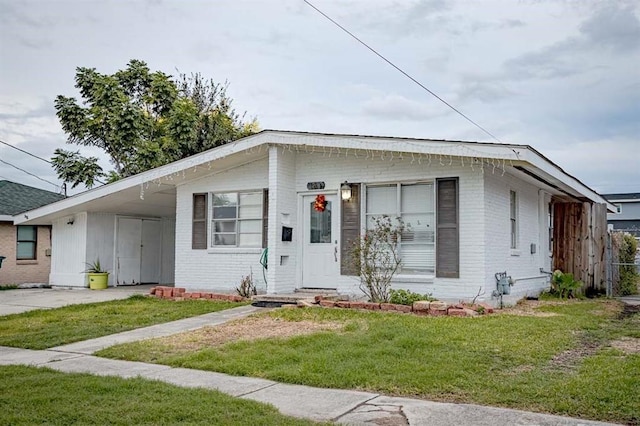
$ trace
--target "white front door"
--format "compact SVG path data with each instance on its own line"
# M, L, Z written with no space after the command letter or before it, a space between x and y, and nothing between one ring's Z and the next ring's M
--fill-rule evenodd
M336 280L340 274L339 226L340 215L337 195L325 195L325 205L323 210L316 203L316 195L303 197L303 221L303 240L302 285L306 288L336 288Z
M140 278L141 283L160 283L161 259L162 231L162 223L158 220L154 220L142 219L141 253Z
M119 217L118 220L118 226L116 250L117 274L117 285L134 284L140 284L142 227L141 227L141 219Z
M131 285L143 283L160 283L161 261L162 227L160 220L119 217L116 248L117 285Z

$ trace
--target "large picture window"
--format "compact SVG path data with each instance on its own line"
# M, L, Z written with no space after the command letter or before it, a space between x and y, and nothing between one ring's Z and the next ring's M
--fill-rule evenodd
M17 237L16 260L36 260L37 233L37 226L17 226Z
M234 247L261 247L263 240L263 191L237 192L212 194L211 223L211 247L229 246Z
M434 187L432 183L399 184L367 186L366 193L366 225L368 229L374 225L374 218L385 215L393 218L400 217L404 223L405 229L400 236L399 251L402 263L400 269L400 273L417 274L432 274L435 269L435 256Z

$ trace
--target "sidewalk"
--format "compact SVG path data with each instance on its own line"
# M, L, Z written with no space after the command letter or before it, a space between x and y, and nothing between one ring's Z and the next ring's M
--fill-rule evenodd
M0 347L0 365L21 364L48 368L69 373L85 373L126 378L139 377L160 381L184 387L215 389L233 396L271 404L280 410L283 414L320 421L335 421L343 424L366 425L449 425L454 424L498 426L525 425L604 425L608 423L596 422L515 410L466 404L441 403L405 398L389 397L374 393L347 390L316 388L306 386L285 384L257 378L231 376L225 374L128 361L114 360L96 357L91 355L95 351L114 344L173 334L208 325L218 325L230 320L247 316L264 308L244 306L232 309L149 327L40 351L5 347Z

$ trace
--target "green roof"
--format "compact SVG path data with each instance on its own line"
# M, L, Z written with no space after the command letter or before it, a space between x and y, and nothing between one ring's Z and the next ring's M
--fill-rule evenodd
M0 215L7 215L11 216L49 204L61 200L64 196L56 193L13 182L5 180L0 180Z

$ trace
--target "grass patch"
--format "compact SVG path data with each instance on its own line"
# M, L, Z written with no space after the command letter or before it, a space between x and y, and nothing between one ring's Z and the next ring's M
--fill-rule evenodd
M591 301L542 303L529 315L493 315L474 318L428 317L332 309L296 309L280 310L265 314L283 321L341 321L344 325L340 330L319 332L312 335L234 342L193 351L183 351L159 341L147 341L107 348L97 354L108 357L158 363L321 387L356 389L445 401L478 403L594 419L632 423L639 421L640 405L637 395L640 388L640 356L607 347L608 342L623 337L640 338L640 321L637 314L620 319L621 307L617 302L603 300Z
M133 425L172 425L176 424L205 425L219 424L230 425L310 425L316 423L296 419L282 415L272 406L228 396L215 390L188 389L143 379L124 379L112 377L101 377L83 374L67 374L48 369L20 366L1 366L0 371L0 423L11 425L49 424L54 425L86 424Z
M134 295L127 299L99 303L71 305L55 309L31 311L14 315L0 316L0 346L8 346L32 349L42 349L108 335L147 326L241 306L241 303L193 300L177 302L147 297L140 295Z

